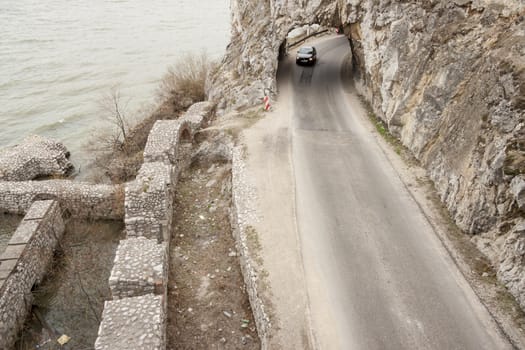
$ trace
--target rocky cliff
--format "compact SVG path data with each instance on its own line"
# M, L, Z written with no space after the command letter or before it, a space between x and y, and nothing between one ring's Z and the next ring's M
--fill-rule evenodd
M352 48L356 86L368 100L376 113L428 171L443 202L458 225L467 233L479 237L480 246L492 260L500 277L525 309L525 0L425 0L415 1L365 0L232 0L232 39L220 70L212 77L208 96L219 102L219 108L239 108L259 103L266 87L274 91L279 49L289 31L304 24L319 23L326 26L343 26Z

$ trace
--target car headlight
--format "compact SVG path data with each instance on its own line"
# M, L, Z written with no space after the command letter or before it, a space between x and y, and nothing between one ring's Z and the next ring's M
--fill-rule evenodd
M314 58L309 58L309 61L312 61L313 59Z

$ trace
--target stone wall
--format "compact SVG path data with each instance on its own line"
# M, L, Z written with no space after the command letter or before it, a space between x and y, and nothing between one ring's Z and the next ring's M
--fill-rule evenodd
M500 277L525 308L525 281L524 254L525 236L517 233L524 217L525 173L525 37L523 33L525 6L522 0L454 0L414 1L360 0L278 1L232 0L232 39L220 69L209 80L208 97L218 103L219 114L228 109L238 109L259 104L265 88L276 91L276 74L279 49L289 31L304 24L317 23L328 26L343 25L353 51L355 85L370 103L375 113L426 168L443 202L458 226L468 233L481 237L479 246L491 259Z
M166 242L161 243L157 243L156 239L148 239L144 237L130 238L121 241L116 253L114 264L109 281L112 297L114 299L139 296L149 294L166 295L168 272L168 246Z
M73 216L78 218L101 219L121 219L124 215L124 188L120 185L97 185L67 180L46 180L42 181L0 182L0 211L18 215L26 213L35 200L46 199L55 199L60 202L62 208L68 212Z
M0 256L0 349L9 349L13 346L24 324L26 317L32 308L32 295L31 291L34 285L41 282L52 260L55 248L64 231L64 225L61 214L61 209L57 201L50 200L38 201L33 203L10 241L6 249Z
M151 294L141 296L128 298L111 301L105 303L98 337L95 344L95 350L129 350L133 349L150 350L161 350L166 348L166 335L165 328L167 320L166 313L165 297Z
M144 237L157 240L158 242L167 241L169 237L173 213L172 209L173 197L173 187L176 179L173 175L172 165L167 165L160 162L144 163L141 168L135 180L126 184L125 191L125 222L126 232L128 237Z
M0 181L18 181L31 180L38 177L49 176L64 176L73 169L73 165L69 160L69 153L63 144L37 135L30 135L23 140L20 144L0 150Z
M232 200L233 204L232 219L233 232L235 237L242 272L254 317L258 333L261 343L261 349L267 349L269 341L271 324L269 316L266 309L266 304L261 296L262 290L259 288L265 288L260 279L263 273L263 268L257 261L256 253L251 250L248 242L249 228L247 223L258 221L253 211L254 191L246 174L243 151L241 147L234 147L232 151Z
M177 120L157 122L150 135L144 154L145 162L139 172L137 179L125 185L98 185L67 180L19 181L52 174L66 174L68 153L60 144L35 136L21 145L0 153L0 173L5 181L0 181L0 210L12 214L26 214L0 259L0 348L10 348L14 343L32 306L31 288L41 281L52 259L54 249L64 232L61 207L68 214L78 218L99 219L124 219L128 237L119 245L109 283L114 301L106 301L95 349L165 349L165 339L168 263L168 248L170 236L174 187L181 165L180 144L191 145L194 136L211 112L213 104L203 101L192 106L183 117ZM34 150L35 143L41 145L41 149Z
M127 238L120 242L109 281L113 300L106 302L95 346L96 350L132 349L157 350L166 349L166 322L168 271L168 250L171 234L174 192L181 164L179 154L181 143L192 141L194 135L211 111L211 104L206 102L193 105L181 119L166 121L157 121L151 131L144 152L144 162L135 181L126 184L125 193L125 222Z

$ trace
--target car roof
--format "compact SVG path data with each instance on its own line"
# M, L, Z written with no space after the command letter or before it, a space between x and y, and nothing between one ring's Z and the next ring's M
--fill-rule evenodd
M315 47L311 46L303 46L305 47L300 47L298 51L301 52L313 52L315 51Z

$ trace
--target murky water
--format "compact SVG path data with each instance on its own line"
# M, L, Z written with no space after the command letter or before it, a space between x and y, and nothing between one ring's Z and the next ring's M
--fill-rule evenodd
M34 133L54 137L64 142L71 152L76 165L82 164L90 157L84 149L94 130L108 127L99 114L99 100L114 86L118 85L123 96L128 102L127 113L134 113L152 102L155 89L166 68L185 52L199 52L204 49L215 58L221 56L229 39L229 0L134 0L48 0L44 1L28 0L0 0L0 114L0 147L18 142L25 134Z

